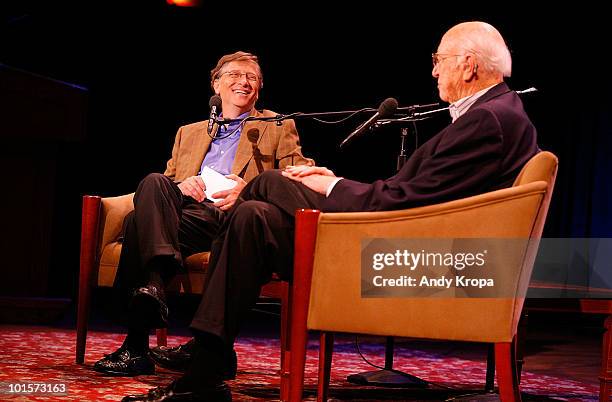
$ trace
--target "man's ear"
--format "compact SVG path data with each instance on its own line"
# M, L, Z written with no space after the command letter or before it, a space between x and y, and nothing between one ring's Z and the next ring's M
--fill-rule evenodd
M219 87L220 87L219 79L218 78L213 81L213 88L216 95L219 95L220 93Z
M467 58L464 69L463 70L463 76L464 80L468 81L472 79L476 76L478 70L478 66L477 61L472 55L468 55Z

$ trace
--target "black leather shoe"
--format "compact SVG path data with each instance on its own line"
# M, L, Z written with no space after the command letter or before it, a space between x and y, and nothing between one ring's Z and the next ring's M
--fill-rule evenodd
M188 368L192 358L195 339L192 339L185 344L173 347L168 347L164 346L156 347L150 349L150 356L157 365L171 370L184 371ZM235 350L233 348L227 357L226 366L222 375L224 380L231 380L236 378L237 366L237 358Z
M175 382L174 382L165 387L159 387L149 390L148 393L139 395L129 395L123 398L122 402L144 401L149 402L187 402L200 402L204 401L209 402L232 402L231 392L228 386L223 382L195 392L189 391L180 391L176 389Z
M136 325L148 328L166 328L168 325L168 309L164 292L153 285L148 285L135 290L131 300L130 311L130 321Z
M185 344L173 347L161 346L151 348L149 353L154 362L158 365L165 368L181 371L185 371L188 367L191 361L193 354L193 348L196 340L192 338L190 341Z
M93 367L95 371L111 375L120 376L132 376L148 374L154 374L155 370L155 365L151 359L147 354L137 354L130 352L127 348L121 347L116 351L107 355L102 359L96 362Z

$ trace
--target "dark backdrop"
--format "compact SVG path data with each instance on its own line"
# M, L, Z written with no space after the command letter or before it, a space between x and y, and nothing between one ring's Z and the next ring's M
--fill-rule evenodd
M4 4L0 23L1 63L80 85L88 89L87 135L81 140L57 142L55 189L39 197L52 197L51 248L48 295L75 297L78 272L80 209L82 194L118 195L134 191L139 180L150 172L163 172L178 125L208 118L209 72L221 55L242 49L259 55L265 83L258 106L284 113L297 111L310 112L376 107L386 97L395 96L402 106L438 101L435 81L431 77L431 56L443 32L457 22L478 19L493 23L504 35L513 54L513 76L507 81L515 90L535 86L540 92L524 96L525 106L538 129L540 146L560 156L560 171L545 233L549 237L581 236L602 238L612 233L612 218L608 209L612 195L607 176L612 166L609 155L612 128L611 85L606 25L603 10L583 3L579 8L532 10L529 4L507 3L506 9L471 11L449 9L438 3L417 11L405 6L371 2L366 5L301 2L272 7L256 1L249 4L210 2L199 8L186 9L169 6L162 0L142 1L99 1L40 5L26 2ZM358 117L336 127L300 121L298 125L305 154L342 175L365 181L392 175L399 146L399 131L388 127L358 139L341 152L337 144L361 121ZM412 149L450 121L446 114L418 125L409 137ZM15 234L4 226L2 235L6 240ZM2 197L19 196L6 187ZM13 177L17 170L3 173Z

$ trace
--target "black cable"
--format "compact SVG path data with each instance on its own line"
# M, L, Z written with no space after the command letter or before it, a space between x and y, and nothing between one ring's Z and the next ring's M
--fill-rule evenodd
M253 308L252 311L258 312L270 315L277 317L279 317L282 315L279 313L259 308ZM255 306L275 306L280 308L282 303L278 302L262 302L258 301Z
M355 346L356 344L357 351L363 360L368 364L373 367L381 370L385 370L385 368L374 364L372 363L368 360L365 357L361 352L359 345L358 337L356 334L355 339Z
M370 108L363 108L352 113L346 117L339 120L333 121L328 121L317 118L312 119L316 121L325 124L338 124L348 120L349 119L358 114L370 110Z
M380 370L388 370L384 367L382 367L372 363L362 354L360 349L359 344L358 336L356 334L355 339L355 343L357 350L358 353L365 362L369 365ZM429 381L425 381L427 384L435 386L441 388L451 390L458 391L459 389L436 383ZM400 372L401 371L397 370L391 369L390 371Z
M280 317L281 314L265 310L261 309L253 308L252 311L269 315L277 317Z

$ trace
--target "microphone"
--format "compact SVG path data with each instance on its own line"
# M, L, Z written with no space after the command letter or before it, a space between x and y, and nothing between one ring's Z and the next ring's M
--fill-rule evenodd
M207 131L210 136L213 129L214 124L217 120L218 115L220 111L222 103L222 98L218 95L213 95L209 101L210 112Z
M365 122L354 130L340 145L340 147L344 146L350 139L363 133L372 126L380 119L389 117L394 114L398 107L398 101L394 98L386 98L380 105L377 112Z

